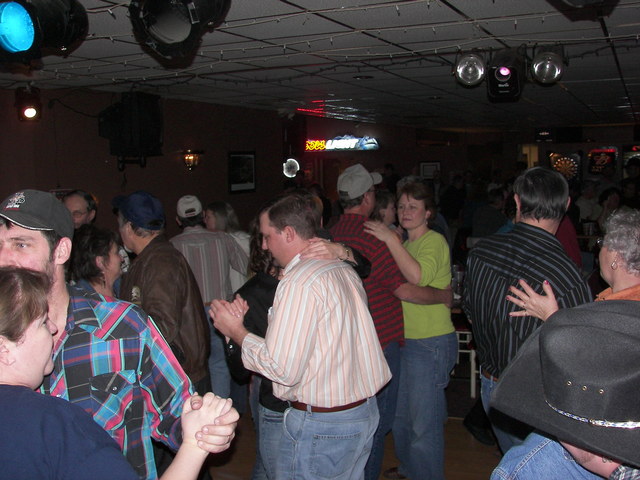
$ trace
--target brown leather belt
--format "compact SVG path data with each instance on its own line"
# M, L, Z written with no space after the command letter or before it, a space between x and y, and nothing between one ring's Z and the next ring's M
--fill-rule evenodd
M487 370L481 369L481 374L486 378L495 382L498 382L498 378L493 376L486 371Z
M363 399L352 403L340 406L332 407L324 407L310 406L304 403L295 401L289 401L291 407L297 410L304 411L309 411L317 413L326 413L337 412L346 410L351 409L363 404L367 399Z

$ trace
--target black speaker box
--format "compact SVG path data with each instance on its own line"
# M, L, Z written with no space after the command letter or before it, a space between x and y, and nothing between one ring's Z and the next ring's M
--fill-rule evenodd
M138 158L162 155L163 135L163 119L159 96L138 92L122 93L121 101L112 105L99 114L99 135L110 140L110 154L119 157Z

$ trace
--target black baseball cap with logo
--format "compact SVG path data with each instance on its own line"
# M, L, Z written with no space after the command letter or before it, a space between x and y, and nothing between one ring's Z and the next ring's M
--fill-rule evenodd
M19 226L30 230L53 231L62 237L72 238L74 231L72 216L62 202L49 192L27 189L15 193L6 198L0 205L0 217L5 219Z

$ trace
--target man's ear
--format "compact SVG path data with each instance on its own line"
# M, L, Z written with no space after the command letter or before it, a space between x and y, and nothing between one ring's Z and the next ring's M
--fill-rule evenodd
M366 203L365 202L370 205L371 204L375 205L375 194L370 196L365 194L369 192L365 192L362 203Z
M518 223L520 221L521 215L521 202L519 196L519 195L514 193L513 199L516 204L516 212L515 219L514 223Z
M60 265L64 264L69 258L71 253L71 248L72 244L71 240L67 237L63 237L58 243L54 251L54 262Z
M89 223L93 222L94 219L96 215L96 210L91 210L88 217Z
M179 216L176 215L176 222L179 227L182 227L182 222L180 220Z
M295 238L296 236L296 232L294 228L290 226L285 226L283 230L283 234L285 239L287 243L291 243Z

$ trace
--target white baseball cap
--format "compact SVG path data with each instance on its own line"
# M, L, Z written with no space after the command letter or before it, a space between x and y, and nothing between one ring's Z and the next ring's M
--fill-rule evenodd
M185 218L189 218L194 217L199 214L203 211L201 203L197 197L192 195L185 195L178 200L177 205L177 213L179 217Z
M356 164L349 167L338 177L337 188L339 194L347 195L349 199L354 199L360 197L370 189L374 185L381 183L382 177L379 173L375 172L370 173L360 164Z

